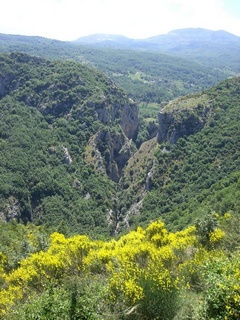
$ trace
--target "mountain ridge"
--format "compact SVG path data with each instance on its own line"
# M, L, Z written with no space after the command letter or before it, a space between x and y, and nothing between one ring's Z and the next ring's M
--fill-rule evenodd
M232 41L236 43L240 43L240 37L228 32L224 30L219 30L215 31L207 29L201 28L186 28L180 29L173 30L167 33L140 39L130 38L125 36L112 34L93 34L88 36L80 37L72 42L95 44L112 45L118 46L122 45L127 44L131 47L140 47L144 48L146 45L146 49L151 44L158 45L159 50L161 45L166 45L174 41L180 42L181 41L198 41L200 40L206 42L212 41L216 42L221 41L225 41L227 42Z
M127 44L120 48L76 43L25 36L0 35L0 52L4 53L19 52L54 60L71 60L88 64L95 68L100 69L113 79L116 84L124 89L130 97L137 101L161 103L170 99L193 92L200 91L236 74L239 70L239 56L233 46L230 50L225 48L211 52L204 52L205 48L192 52L191 50L186 53L166 51L163 52L155 50L130 49Z
M125 49L147 52L157 52L185 58L192 61L202 64L210 68L214 67L220 69L224 67L224 65L227 70L230 66L231 71L236 70L239 74L240 70L240 61L239 57L240 47L240 37L223 30L213 31L208 29L198 28L187 28L170 31L168 34L159 35L144 39L126 39L125 37L123 42L118 38L115 40L108 41L102 34L102 41L94 42L91 43L91 35L89 38L88 46L100 48ZM77 43L84 44L87 38L85 37L81 43L80 39Z

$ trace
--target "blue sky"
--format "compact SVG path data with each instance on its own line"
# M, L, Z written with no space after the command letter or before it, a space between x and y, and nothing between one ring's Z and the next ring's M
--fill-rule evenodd
M97 33L120 34L133 38L145 38L161 34L167 33L171 30L190 27L194 28L199 27L214 30L224 30L240 36L240 0L0 0L0 33L18 34L27 35L35 35L62 40L74 40L82 36Z

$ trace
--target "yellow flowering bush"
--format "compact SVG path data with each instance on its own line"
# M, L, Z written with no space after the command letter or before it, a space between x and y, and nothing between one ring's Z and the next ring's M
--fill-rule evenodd
M42 290L47 282L51 280L59 281L65 272L66 273L73 268L72 272L76 273L77 271L81 270L84 256L87 254L91 246L91 242L89 238L85 236L75 236L68 239L64 237L64 235L57 233L53 233L50 238L50 246L46 252L41 251L33 254L22 260L19 267L8 274L4 274L3 276L5 283L6 289L4 289L1 295L6 297L9 293L9 298L1 302L5 307L13 305L15 300L19 299L25 295L31 288L38 288L38 290ZM18 290L13 291L13 288L18 288Z
M213 245L215 245L221 241L225 235L224 231L219 228L215 228L215 230L211 232L210 233L209 237L210 239L210 243Z
M149 241L153 242L156 246L160 246L164 244L168 233L163 222L161 221L155 221L148 226L146 230L146 236Z
M15 285L11 285L6 289L1 289L0 292L0 319L11 310L12 305L13 306L17 299L19 300L22 299L22 288L19 286Z
M76 302L73 295L68 298L68 291L63 291L62 284L65 279L77 279L90 282L83 284L85 288L91 287L93 281L98 288L96 281L101 280L104 285L105 304L110 306L119 305L119 312L124 314L124 306L132 311L128 315L128 319L173 319L177 314L182 302L183 292L192 292L200 297L198 305L200 311L191 315L195 320L214 319L239 319L240 285L240 267L237 257L229 257L216 246L224 236L224 232L218 227L210 228L206 238L203 232L203 238L199 237L199 229L202 233L205 221L198 230L193 226L177 232L168 232L163 222L155 221L149 225L146 229L138 228L121 237L117 240L103 241L93 241L86 236L77 235L67 238L63 235L55 232L50 236L48 248L44 251L35 252L20 261L19 266L8 273L4 268L7 258L0 252L0 318L10 313L21 304L27 301L27 296L44 294L49 284L55 288L59 287L65 298L69 300L65 307L71 311L71 303L80 306L83 301L91 304L90 310L80 312L93 312L94 290L89 293L92 297L81 297L80 293L74 289L80 300ZM29 232L29 240L33 245L36 237ZM39 302L44 303L44 299L39 298ZM51 305L51 295L48 301ZM52 301L57 301L56 296ZM98 319L103 319L100 315ZM222 318L216 315L220 314Z
M141 271L133 263L129 262L122 265L118 265L114 263L109 266L109 270L111 271L111 276L109 282L109 296L111 300L116 301L121 297L127 305L133 305L142 298L143 294L143 289L139 286L138 281Z

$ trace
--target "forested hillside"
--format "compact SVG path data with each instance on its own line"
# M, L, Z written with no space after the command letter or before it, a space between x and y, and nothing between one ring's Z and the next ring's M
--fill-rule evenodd
M131 39L124 37L112 35L98 34L80 38L75 42L99 48L129 49L137 51L154 52L159 52L172 55L171 56L183 57L189 60L200 63L211 68L218 68L234 72L240 72L239 62L240 62L238 53L240 49L240 37L223 30L216 31L200 28L186 28L184 29L173 30L166 34L157 35L146 39Z
M68 227L76 232L94 232L95 228L101 233L108 232L111 224L107 218L107 212L113 205L113 196L114 188L113 183L106 173L106 168L108 164L108 174L117 177L118 172L130 156L132 151L130 140L136 138L138 127L137 108L121 90L117 89L114 83L102 73L85 66L71 62L53 62L32 57L22 54L12 54L8 56L1 55L0 101L1 113L0 137L1 151L0 211L3 218L7 220L15 219L27 222L42 223L55 228ZM90 138L97 134L93 141L97 149L89 156L97 158L98 171L94 170L93 162L88 159L88 145ZM100 139L104 135L108 137L109 148L105 147Z
M239 72L238 65L238 55L233 53L238 50L238 44L231 45L232 51L228 50L227 54L222 52L223 48L214 50L214 59L206 48L205 43L202 38L198 46L198 51L200 61L195 59L196 48L193 48L194 55L188 54L174 54L165 50L146 50L125 46L121 44L117 48L107 46L103 48L95 45L83 44L75 42L64 42L38 37L17 36L0 34L0 52L21 52L39 56L48 59L69 60L69 59L89 64L101 70L106 73L136 101L148 103L153 102L162 103L174 98L188 93L200 91L216 84L221 80L226 79L229 75L233 75ZM207 63L211 59L211 64ZM228 48L227 44L224 48Z
M240 91L240 78L236 77L221 83L217 86L200 94L182 97L171 102L160 112L159 119L158 144L155 143L154 160L146 175L149 191L144 199L141 214L132 216L134 223L146 222L161 216L167 224L177 229L193 222L196 218L207 212L217 211L222 214L227 211L232 210L235 214L239 214L240 150L239 119L240 101L239 97ZM139 183L140 174L138 168L141 163L132 166L132 177L128 174L125 178ZM134 194L134 190L131 186L127 189Z
M140 224L145 225L151 220L161 216L170 228L181 229L206 212L216 211L222 213L231 210L238 214L239 154L239 77L227 80L215 87L204 92L179 98L171 102L160 112L158 125L153 119L144 130L138 118L136 105L108 78L101 73L84 65L71 62L55 62L32 57L22 54L12 54L8 56L1 56L1 185L1 216L7 220L15 219L25 222L29 221L61 229L65 232L83 232L108 235Z
M240 292L239 238L240 218L240 80L234 60L229 59L231 67L225 69L223 60L217 59L220 69L207 67L199 61L151 52L88 47L41 38L0 35L0 50L7 53L0 54L0 296L0 318L4 320L57 319L118 320L221 320L239 320ZM109 75L119 82L119 88ZM103 69L108 75L97 69Z

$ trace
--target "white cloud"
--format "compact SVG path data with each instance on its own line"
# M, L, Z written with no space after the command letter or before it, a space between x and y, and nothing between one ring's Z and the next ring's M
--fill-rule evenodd
M222 29L238 34L240 37L240 21L236 17L230 16L230 11L225 9L227 0L203 0L199 1L189 0L147 0L143 1L135 0L31 0L0 0L1 11L0 12L0 32L5 33L10 33L34 35L39 35L51 38L66 40L72 40L84 35L95 33L107 33L122 34L130 37L139 38L147 37L167 32L174 29L192 27L201 27L215 30Z

